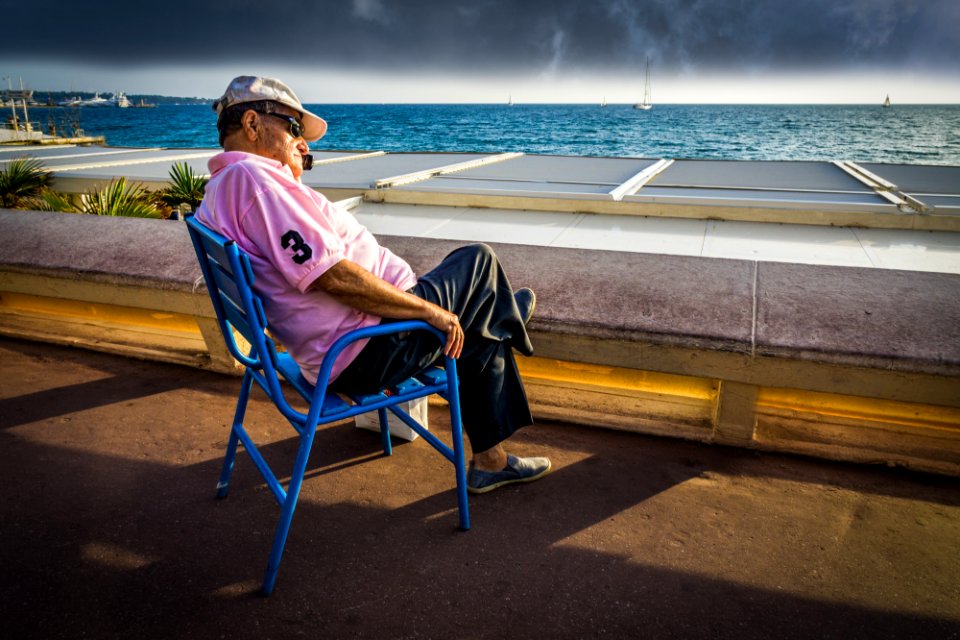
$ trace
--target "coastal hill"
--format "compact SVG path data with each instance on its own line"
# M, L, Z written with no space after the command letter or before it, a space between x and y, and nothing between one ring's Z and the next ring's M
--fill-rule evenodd
M195 97L177 97L148 94L127 94L127 98L136 105L142 101L149 104L210 104L214 99ZM41 105L57 105L66 100L77 97L81 99L91 99L96 93L88 91L50 91L36 89L33 93L34 100ZM100 91L100 96L109 96L113 91Z

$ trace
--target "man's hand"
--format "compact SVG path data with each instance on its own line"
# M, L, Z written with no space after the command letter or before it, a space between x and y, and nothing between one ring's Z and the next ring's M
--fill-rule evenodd
M430 318L424 320L447 335L444 351L444 355L457 359L461 354L464 342L464 333L460 325L458 316L435 305L431 305L435 310L435 318Z

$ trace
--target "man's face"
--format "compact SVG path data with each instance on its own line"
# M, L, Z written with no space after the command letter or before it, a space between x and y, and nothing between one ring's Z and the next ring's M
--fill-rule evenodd
M308 145L302 137L294 137L290 130L290 124L283 119L270 115L259 114L261 137L258 141L259 154L276 160L288 166L298 181L303 172L303 156L308 153ZM274 105L273 111L279 115L290 116L300 121L300 115L293 109L284 105Z

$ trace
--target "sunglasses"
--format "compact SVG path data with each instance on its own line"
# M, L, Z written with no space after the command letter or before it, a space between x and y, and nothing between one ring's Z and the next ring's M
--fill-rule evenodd
M256 111L257 113L274 117L286 121L289 126L289 133L295 138L302 137L304 132L304 126L298 121L294 117L277 113L262 111Z

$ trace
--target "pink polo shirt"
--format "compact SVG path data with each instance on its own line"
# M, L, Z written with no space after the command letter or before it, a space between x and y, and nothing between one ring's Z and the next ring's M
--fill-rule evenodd
M372 234L349 213L332 204L321 194L295 180L288 167L274 160L242 152L223 152L210 159L208 165L212 175L196 217L203 224L234 240L249 255L255 278L255 288L262 297L271 331L288 350L308 380L315 383L323 357L337 338L352 330L378 324L382 319L342 304L318 288L310 289L311 284L332 266L346 258L404 291L416 284L416 276L406 262L378 244ZM332 370L331 381L353 360L366 344L365 340L351 344L339 357Z

